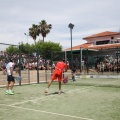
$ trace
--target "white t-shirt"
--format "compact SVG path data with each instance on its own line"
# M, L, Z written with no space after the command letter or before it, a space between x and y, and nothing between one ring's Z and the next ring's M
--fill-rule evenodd
M11 73L10 68L12 67L13 68L14 67L14 63L10 62L9 62L6 67L7 71L7 75L11 75Z

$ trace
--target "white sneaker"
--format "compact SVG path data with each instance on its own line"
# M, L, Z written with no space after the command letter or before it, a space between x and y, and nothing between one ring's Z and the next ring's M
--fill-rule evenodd
M59 91L58 94L59 95L62 93Z
M45 93L48 93L48 90L46 88Z

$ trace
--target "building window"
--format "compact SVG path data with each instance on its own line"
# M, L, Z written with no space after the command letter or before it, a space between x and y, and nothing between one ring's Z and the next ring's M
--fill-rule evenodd
M114 37L111 37L111 39L114 39Z
M107 40L103 41L96 41L96 45L109 44L110 42L110 40Z

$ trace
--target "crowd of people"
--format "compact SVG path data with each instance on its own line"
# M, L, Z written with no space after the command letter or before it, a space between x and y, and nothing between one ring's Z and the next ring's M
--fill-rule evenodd
M14 69L17 73L19 69L19 65L21 66L21 70L27 70L25 69L34 70L38 70L36 69L43 70L48 70L55 69L55 64L57 63L50 60L46 60L41 57L40 56L37 64L37 60L36 56L32 55L33 56L27 56L23 54L21 58L21 60L19 63L19 56L18 54L14 54L12 55L0 55L0 71L3 71L3 74L6 74L6 66L8 62L8 59L11 58L13 59L14 67ZM105 56L102 60L98 61L96 60L95 70L99 73L99 72L103 72L105 71L109 72L111 71L115 72L116 71L120 71L120 60L115 58L111 56ZM78 68L79 70L79 59L76 58L73 63L74 63L73 67L75 65L77 70ZM82 69L84 69L86 66L86 62L83 60L81 64L82 65ZM66 63L68 67L69 70L69 66L70 64L68 60Z
M55 62L51 62L51 60L46 60L41 57L39 58L38 63L37 65L37 58L34 56L29 56L29 57L25 55L22 55L21 60L20 62L19 60L19 56L17 55L10 55L9 57L7 56L0 56L0 71L4 71L3 72L5 75L6 66L8 62L8 61L10 57L13 61L14 65L14 69L17 73L19 69L19 65L21 66L21 70L27 70L25 69L34 70L38 70L36 69L42 70L46 70L44 69L48 70L51 70L52 67L54 70L55 66Z
M119 58L118 60L115 58L111 56L108 57L107 55L106 57L103 57L105 58L101 61L97 63L97 72L102 72L103 73L105 71L109 72L113 72L118 71L116 72L120 71L120 62Z

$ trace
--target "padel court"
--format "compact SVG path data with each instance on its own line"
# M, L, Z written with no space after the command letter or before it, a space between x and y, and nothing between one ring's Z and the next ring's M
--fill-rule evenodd
M53 82L53 83L49 89L49 93L48 94L44 94L45 88L46 90L47 83L33 84L29 85L15 86L14 89L15 95L5 95L5 88L0 88L0 120L120 120L120 80L118 79L97 79L92 78L88 79L78 79L74 82L70 79L67 84L62 83L62 88L63 92L59 95L58 94L58 84L57 82Z

